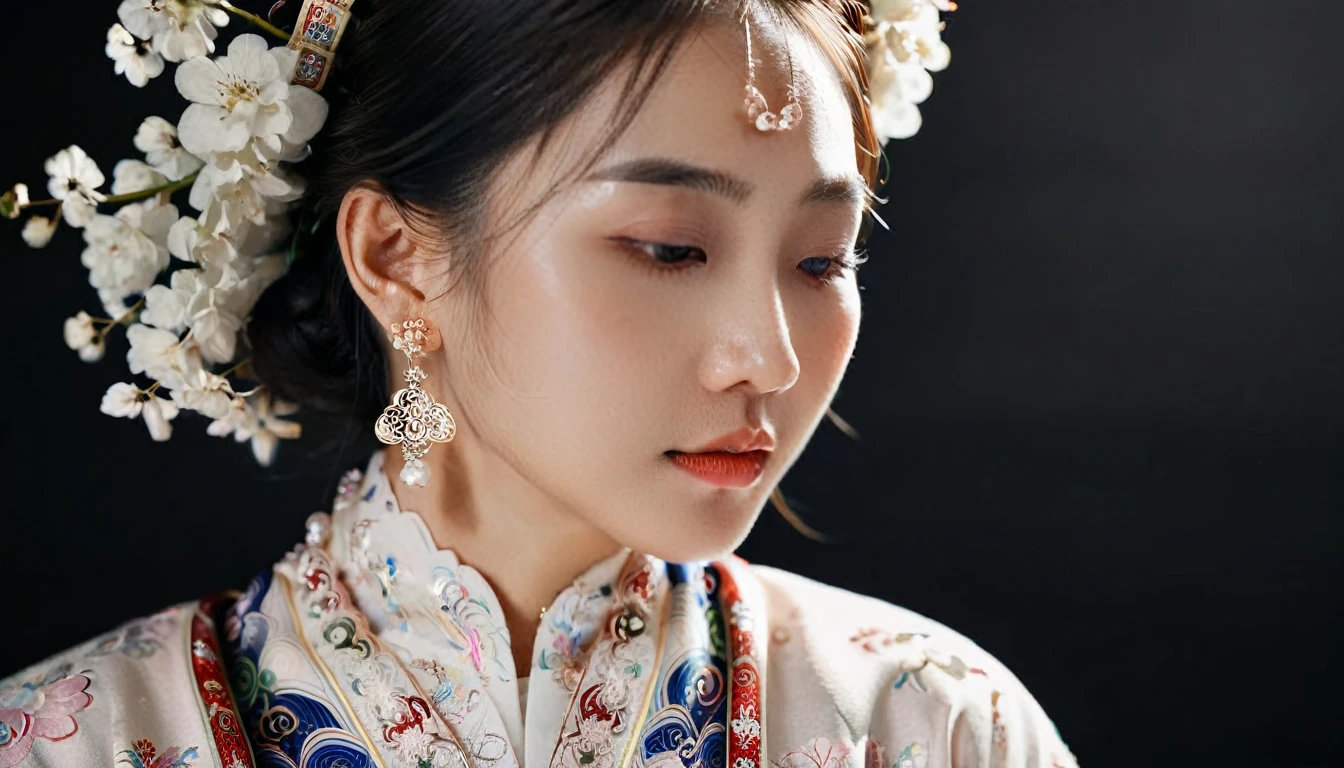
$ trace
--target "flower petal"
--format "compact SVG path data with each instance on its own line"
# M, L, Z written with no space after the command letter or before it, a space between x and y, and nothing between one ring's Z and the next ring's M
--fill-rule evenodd
M174 77L175 84L180 94L189 101L200 104L220 105L222 101L217 85L222 78L222 73L218 64L213 60L203 57L196 57L183 62L177 67Z

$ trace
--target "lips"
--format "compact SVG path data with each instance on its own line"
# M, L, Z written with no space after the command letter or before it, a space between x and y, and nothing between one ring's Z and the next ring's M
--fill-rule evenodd
M743 452L715 451L689 453L670 450L667 455L674 465L696 478L718 487L746 487L755 483L762 473L771 451L758 449Z
M770 451L776 446L773 436L764 429L745 427L724 435L687 453L734 452L732 453L743 453L756 450Z

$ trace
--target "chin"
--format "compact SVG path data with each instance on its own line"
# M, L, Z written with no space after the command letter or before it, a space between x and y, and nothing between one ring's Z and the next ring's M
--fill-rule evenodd
M749 534L762 508L762 503L741 503L734 508L726 508L722 505L686 510L668 511L651 520L637 531L626 532L628 536L617 538L633 549L668 562L686 563L721 559L734 551Z

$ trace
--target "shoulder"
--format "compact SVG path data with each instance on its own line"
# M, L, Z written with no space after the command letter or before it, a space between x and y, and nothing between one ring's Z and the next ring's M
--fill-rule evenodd
M211 701L227 693L211 616L214 600L179 603L148 616L138 617L0 680L0 767L18 766L29 767L108 764L116 754L116 762L142 766L181 762L213 766L218 756L211 726L222 702Z
M890 603L769 566L751 565L765 596L769 633L769 672L778 682L810 700L815 713L818 698L827 699L833 707L839 735L856 748L862 745L868 768L919 768L923 766L995 766L999 765L1072 766L1076 763L1054 726L1029 691L1007 667L966 636L926 616Z

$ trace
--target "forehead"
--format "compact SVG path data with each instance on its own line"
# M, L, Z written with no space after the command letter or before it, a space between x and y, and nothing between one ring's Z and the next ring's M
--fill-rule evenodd
M743 100L748 79L746 29L736 16L721 16L692 35L669 66L631 127L614 148L616 152L667 153L675 157L694 158L709 166L727 168L765 184L790 182L796 187L823 175L857 174L852 116L835 69L805 32L757 14L749 18L752 56L755 61L755 83L768 102L769 109L777 114L787 103L787 88L791 82L797 89L803 112L802 120L786 131L760 131L747 116Z
M858 176L851 111L834 66L805 32L757 13L748 17L756 86L766 98L770 110L777 113L787 104L786 88L792 81L798 92L804 117L788 131L760 131L747 116L744 101L748 78L746 30L738 14L716 14L691 33L671 59L629 127L598 163L598 167L636 158L667 158L724 171L747 181L755 190L755 198L792 205L801 191L821 177ZM546 151L526 168L528 177L563 175L562 169L579 160L619 111L621 91L632 64L620 66L556 132Z

